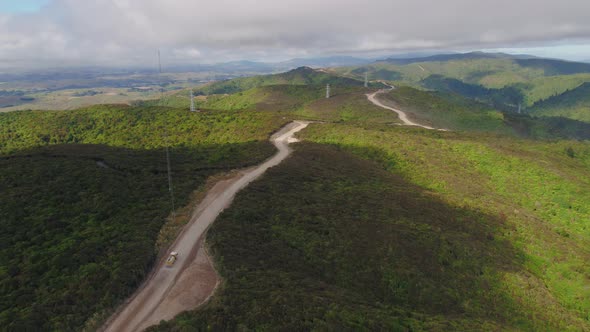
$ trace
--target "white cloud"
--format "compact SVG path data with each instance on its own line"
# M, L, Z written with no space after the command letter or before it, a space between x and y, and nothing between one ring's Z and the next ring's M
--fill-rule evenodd
M542 45L563 40L590 41L590 21L586 18L590 9L590 1L584 0L543 1L537 0L496 0L492 1L462 0L435 1L431 0L402 1L398 0L240 0L97 0L91 1L69 0L54 0L37 12L0 16L0 65L8 66L23 65L87 64L114 65L153 63L154 50L160 47L171 62L208 61L260 57L271 58L317 54L395 51L429 49L451 49L517 47L524 45Z

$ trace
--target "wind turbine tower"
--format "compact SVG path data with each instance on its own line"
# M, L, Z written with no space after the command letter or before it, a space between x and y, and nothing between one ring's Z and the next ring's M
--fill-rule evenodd
M173 186L172 181L171 164L170 157L168 131L164 124L164 136L166 156L167 166L168 184L170 196L172 212L172 218L174 221L176 216L175 211L175 207ZM158 60L158 68L159 76L158 74L160 89L160 102L163 100L164 90L162 82L162 71L160 51L159 48L157 52Z
M365 76L364 87L367 88L368 88L368 72L365 72Z
M326 89L326 99L329 99L330 97L330 86L331 85L327 84Z
M191 88L190 93L190 110L191 112L195 112L194 96L193 91Z

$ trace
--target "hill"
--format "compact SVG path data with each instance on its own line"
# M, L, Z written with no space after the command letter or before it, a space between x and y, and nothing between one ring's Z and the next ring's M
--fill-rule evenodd
M212 227L207 239L225 282L212 301L199 310L181 314L172 321L162 323L149 331L178 331L194 329L231 330L307 330L314 329L337 330L583 330L588 328L586 294L589 253L585 219L589 212L590 184L587 179L579 182L574 178L587 173L590 151L587 144L572 142L547 143L451 133L431 132L418 129L381 126L365 127L347 124L315 124L303 134L304 139L322 144L299 144L294 155L236 197L234 203ZM575 151L575 159L566 154L566 146ZM562 188L559 193L546 189L548 185ZM582 222L573 224L567 221L573 218ZM566 201L578 207L572 211Z
M518 65L527 68L543 69L545 76L567 75L581 73L590 73L590 64L586 63L565 61L564 60L542 59L516 59L515 61Z
M106 105L65 112L17 112L0 115L0 161L5 176L1 177L0 222L4 230L0 248L0 324L10 330L94 330L122 300L138 286L165 242L184 222L193 190L204 187L207 177L265 160L274 150L267 140L269 134L293 118L318 120L300 134L306 143L295 145L296 153L243 191L213 225L206 240L224 281L208 305L157 326L152 330L358 330L589 330L588 299L590 191L590 145L586 141L568 140L590 135L589 124L572 120L512 115L454 93L452 89L468 90L476 97L491 88L467 86L443 77L434 82L449 91L426 91L403 86L380 96L385 102L401 108L417 121L454 130L448 133L401 126L395 114L368 103L361 83L337 85L332 99L323 98L323 79L350 80L305 68L285 74L253 78L238 93L200 96L201 112L187 112L187 91L169 94L163 101L128 106ZM170 209L164 149L170 144L176 204L185 207L178 220L167 217Z
M441 62L456 61L465 60L488 59L510 59L529 58L533 57L524 55L519 56L502 53L468 52L470 53L462 53L440 54L425 57L407 58L390 58L380 61L400 65L405 65L414 63L431 62Z
M369 60L347 56L332 56L330 57L302 58L297 58L282 62L278 63L277 66L280 67L289 68L306 66L311 67L328 67L349 66L360 65L365 64L370 62Z
M260 162L274 153L274 148L267 140L268 135L287 121L276 113L227 111L192 113L182 110L155 108L134 108L122 106L96 106L74 111L45 112L29 111L0 114L0 163L3 171L0 180L0 228L0 326L9 331L64 331L94 329L123 300L134 291L150 269L160 249L165 249L165 237L175 235L160 233L164 225L175 225L176 229L188 220L190 209L178 211L176 220L168 217L171 208L167 181L165 145L170 144L173 184L176 206L183 208L190 202L193 191L203 187L207 178L216 174Z
M494 89L486 88L480 85L465 83L457 79L449 78L439 75L432 75L421 81L422 86L429 89L441 92L445 92L457 94L466 97L488 104L495 108L510 111L517 111L520 104L523 103L524 97L515 87L506 87L499 89Z
M539 101L575 88L585 82L590 81L590 64L559 60L535 58L492 53L472 52L474 53L439 55L421 58L401 59L390 59L364 66L339 68L333 70L338 74L360 79L367 73L371 79L386 80L418 87L424 87L424 81L431 76L458 80L466 84L479 85L488 89L516 89L523 97L524 106L530 106Z
M301 67L285 73L270 75L240 78L215 83L201 88L197 90L198 93L210 95L211 94L230 94L262 86L286 84L293 85L323 85L330 84L336 86L361 86L365 83L359 80L337 76L320 70L315 70L309 67Z
M536 115L555 116L561 116L586 122L590 122L590 82L587 82L576 88L565 92L561 94L536 103L531 108L531 112Z
M560 117L536 117L523 114L519 115L512 112L502 112L486 104L474 101L457 94L434 91L424 91L402 86L380 97L382 101L391 106L405 111L411 119L419 123L439 128L449 129L454 131L477 132L483 132L534 139L590 139L590 127L588 123ZM488 94L487 89L480 90L475 87L474 92L484 92L483 97L495 97Z
M300 107L306 103L321 98L325 98L325 86L314 85L314 86L300 84L294 85L282 84L280 85L269 85L257 87L231 94L227 94L203 96L196 97L195 102L197 108L205 110L269 110L273 111L290 109L291 110ZM160 100L139 103L140 106L146 106L159 104L171 107L188 109L190 105L190 90L182 90L173 93ZM351 87L334 87L331 92L335 95L345 93L350 91Z
M543 76L549 76L566 75L584 73L590 73L590 64L582 62L576 62L554 59L546 59L525 55L513 55L501 53L469 52L471 53L447 54L442 54L419 58L399 59L386 59L379 62L403 66L413 64L420 63L420 64L433 62L438 63L447 64L455 62L461 62L466 63L481 60L497 60L498 63L505 63L499 66L507 67L511 62L519 67L542 70Z

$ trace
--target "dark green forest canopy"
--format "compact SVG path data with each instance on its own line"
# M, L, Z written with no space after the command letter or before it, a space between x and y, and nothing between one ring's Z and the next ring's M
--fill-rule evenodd
M17 112L0 115L1 141L0 170L0 226L2 230L0 245L0 325L11 331L36 330L80 330L94 316L100 319L131 293L149 270L156 256L155 247L156 238L171 209L167 182L165 145L167 130L173 173L173 184L177 206L184 206L192 192L203 185L207 177L219 172L256 164L272 155L275 149L268 141L268 135L280 127L285 120L275 114L223 112L191 114L181 110L154 108L143 109L120 106L98 106L87 109L62 112Z
M153 328L149 331L226 330L461 330L543 329L558 330L567 327L587 328L588 324L571 312L558 317L543 306L522 305L527 295L515 292L505 276L510 275L538 280L526 267L527 255L512 240L513 227L501 214L489 214L477 209L461 208L440 199L435 192L416 186L399 175L388 172L379 164L362 160L336 147L305 143L297 146L294 155L239 194L232 206L214 224L207 238L225 282L212 301L199 310L182 314L172 321ZM354 154L377 157L382 154L377 149L357 147ZM534 287L546 296L548 291Z
M403 86L379 98L405 110L419 122L455 130L451 132L428 131L400 126L396 114L368 103L365 94L377 90L325 72L304 68L285 74L219 83L237 84L239 93L211 96L198 102L203 112L189 113L186 90L150 104L97 106L68 112L43 112L29 111L0 114L0 187L3 234L0 246L0 325L12 330L79 330L84 326L94 326L138 285L154 260L154 241L170 210L166 177L165 146L170 144L174 185L178 207L187 202L190 192L202 186L206 178L215 173L259 163L275 151L267 137L291 119L318 120L299 135L302 139L322 144L296 144L296 153L245 191L214 225L208 238L225 283L208 306L154 329L166 330L223 329L385 329L472 330L477 329L588 330L590 255L588 223L590 212L590 150L588 143L562 139L588 136L585 124L565 119L538 118L501 112L490 106L449 91L423 91ZM546 91L530 93L545 96L564 80L573 84L584 77L553 76ZM481 70L471 80L507 79ZM472 89L462 83L444 81L445 88ZM333 84L333 98L324 99L326 83ZM493 87L469 91L486 96ZM384 68L382 76L400 77ZM450 66L446 69L461 74L461 68Z

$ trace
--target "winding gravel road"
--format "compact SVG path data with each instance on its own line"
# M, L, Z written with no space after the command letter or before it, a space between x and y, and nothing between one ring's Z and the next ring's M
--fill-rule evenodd
M150 326L171 318L183 311L192 309L200 303L206 301L212 294L218 281L211 262L208 258L203 245L204 235L207 229L222 211L230 205L233 199L238 192L260 176L268 169L281 163L292 151L287 144L297 141L293 135L308 126L307 122L295 121L284 127L270 138L279 151L274 156L260 165L246 170L210 190L195 211L188 224L172 246L171 251L179 251L178 261L171 267L166 267L164 260L159 263L149 277L140 288L117 313L108 320L101 330L111 332L126 332L141 331ZM193 284L203 277L211 279L213 273L214 286L202 288L205 293L200 296L202 300L198 303L186 298L195 298L198 294L191 294L194 289ZM206 271L200 273L193 268L204 266Z
M377 95L388 92L394 89L394 87L390 85L390 89L383 89L378 91L371 94L367 94L367 99L377 106L390 110L398 114L401 121L406 125L411 126L415 126L431 130L440 130L447 131L444 129L439 129L428 126L422 125L414 122L409 119L408 118L406 113L400 110L387 106L382 103L377 99Z

